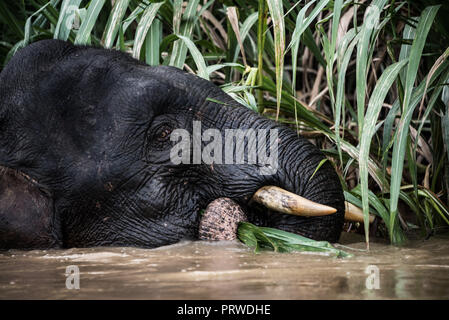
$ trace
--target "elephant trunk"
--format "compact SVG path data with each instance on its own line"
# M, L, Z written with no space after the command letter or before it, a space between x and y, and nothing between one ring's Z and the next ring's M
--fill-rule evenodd
M309 216L302 216L292 215L289 209L285 211L280 208L272 207L268 209L260 206L258 210L252 210L249 219L255 221L259 224L299 234L317 240L325 240L333 242L337 242L339 238L344 221L345 206L343 193L339 179L334 169L329 161L322 162L325 158L319 149L304 138L297 135L292 129L281 127L278 133L278 152L279 158L277 172L265 185L271 184L308 200L305 204ZM313 212L319 211L315 216Z

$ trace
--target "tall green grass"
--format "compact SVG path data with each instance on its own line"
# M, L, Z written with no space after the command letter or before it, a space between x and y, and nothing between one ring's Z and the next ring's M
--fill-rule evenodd
M377 0L364 2L336 0L285 1L277 0L226 1L172 0L159 1L109 0L26 0L18 2L0 2L0 58L3 65L24 45L40 39L55 38L125 51L151 65L171 65L197 74L216 83L242 104L291 127L310 139L323 150L338 172L348 201L363 208L367 222L369 212L379 216L378 231L395 244L402 244L411 230L419 230L424 237L444 229L449 223L449 87L449 30L445 21L449 9L430 0L408 1ZM369 224L365 223L364 231L369 244Z

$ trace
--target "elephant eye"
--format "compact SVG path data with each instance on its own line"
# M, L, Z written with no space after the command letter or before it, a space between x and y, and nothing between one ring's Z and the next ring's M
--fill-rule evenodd
M173 129L172 128L169 124L161 124L155 131L154 138L152 138L158 142L164 142L168 140Z
M145 150L149 151L150 150L154 150L154 151L167 149L170 145L170 136L174 128L174 123L167 121L161 122L149 129L149 131L146 136L145 146Z
M162 142L167 140L172 130L169 126L163 126L158 132L157 136L157 140Z

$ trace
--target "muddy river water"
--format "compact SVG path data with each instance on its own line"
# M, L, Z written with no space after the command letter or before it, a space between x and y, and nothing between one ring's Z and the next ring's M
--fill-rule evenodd
M257 254L239 242L182 242L175 245L155 249L119 248L95 248L62 250L8 251L0 253L0 299L211 299L428 299L449 299L449 238L436 238L412 241L404 247L395 247L380 243L371 243L370 252L363 251L365 246L361 237L345 234L340 242L353 249L344 248L355 255L351 258L340 258L302 253L281 253L265 252ZM66 271L75 271L79 270L79 288L68 289L66 283L72 288L76 283L73 272L67 281Z

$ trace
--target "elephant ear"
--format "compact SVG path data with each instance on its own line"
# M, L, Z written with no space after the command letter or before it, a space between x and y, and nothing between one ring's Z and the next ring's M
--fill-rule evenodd
M54 206L52 196L41 187L37 183L18 171L0 166L0 248L5 249L17 248L24 249L50 248L60 246L60 240L58 223L54 213Z

